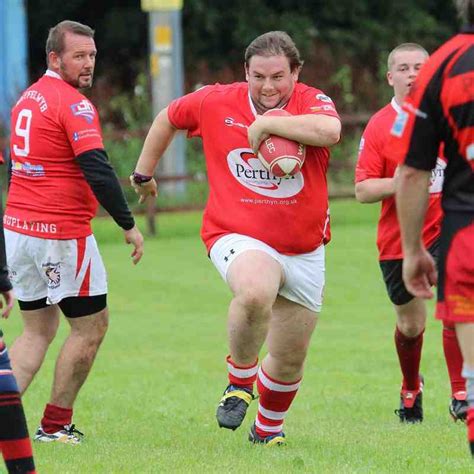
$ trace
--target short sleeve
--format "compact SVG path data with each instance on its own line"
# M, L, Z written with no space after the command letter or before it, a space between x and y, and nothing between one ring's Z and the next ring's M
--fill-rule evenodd
M59 118L66 133L75 156L93 149L104 149L102 134L97 111L93 105L89 100L82 96L82 100L77 97L72 97L67 99L60 105L59 114Z
M188 94L172 101L168 107L168 118L170 122L175 128L188 131L188 137L201 136L201 114L203 102L208 95L213 90L213 86L205 86L192 93Z
M318 114L327 115L339 118L335 105L331 98L325 94L321 91L317 89L310 88L303 94L302 101L302 114Z
M385 166L384 165L383 147L374 122L372 119L368 124L364 132L360 141L358 157L355 172L355 183L374 178L382 178Z

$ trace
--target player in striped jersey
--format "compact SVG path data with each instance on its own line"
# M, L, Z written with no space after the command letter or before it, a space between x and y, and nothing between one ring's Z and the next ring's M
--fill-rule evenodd
M431 285L438 281L437 318L454 326L464 359L463 373L467 383L468 412L467 417L468 437L472 454L474 454L474 0L456 0L457 6L465 23L460 33L441 46L425 65L410 92L393 126L391 143L395 156L404 161L400 174L397 192L397 205L405 257L403 272L405 284L411 293L421 298L432 298ZM445 142L445 155L447 162L442 197L444 215L441 233L440 255L437 274L434 262L422 242L421 233L428 197L428 183L441 141Z

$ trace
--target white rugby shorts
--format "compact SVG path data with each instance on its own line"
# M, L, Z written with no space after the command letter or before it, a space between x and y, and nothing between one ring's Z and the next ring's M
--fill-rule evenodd
M5 229L5 240L9 275L17 298L22 301L34 301L47 297L47 304L55 304L67 297L82 296L95 296L107 293L107 278L105 268L94 236L90 235L79 239L64 240L44 239L22 234Z
M279 290L278 294L287 299L318 313L321 311L325 278L325 250L324 245L309 253L288 256L280 253L262 241L243 235L233 233L226 235L215 242L210 251L210 258L224 280L227 282L227 273L230 266L237 256L248 250L259 250L266 253L280 263L284 274L284 284Z

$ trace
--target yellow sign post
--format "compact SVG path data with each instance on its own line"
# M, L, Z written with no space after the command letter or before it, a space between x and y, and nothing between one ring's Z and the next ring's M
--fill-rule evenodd
M183 0L141 0L141 10L148 12L149 25L150 70L153 113L155 116L174 99L183 95L183 87L184 79L183 66L181 12L183 5ZM179 177L186 175L185 154L185 138L179 134L173 141L158 167L158 177ZM185 189L185 184L183 180L169 181L160 185L161 191L173 194L182 193Z

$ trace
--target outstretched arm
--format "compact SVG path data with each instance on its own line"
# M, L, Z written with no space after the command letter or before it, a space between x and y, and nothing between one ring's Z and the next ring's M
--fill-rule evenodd
M159 161L171 142L177 131L176 127L173 127L168 118L168 106L165 109L161 110L155 119L148 133L144 143L142 151L136 165L134 173L130 178L131 185L139 196L139 203L144 202L148 196L157 196L157 186L153 176ZM147 180L140 183L140 178Z

